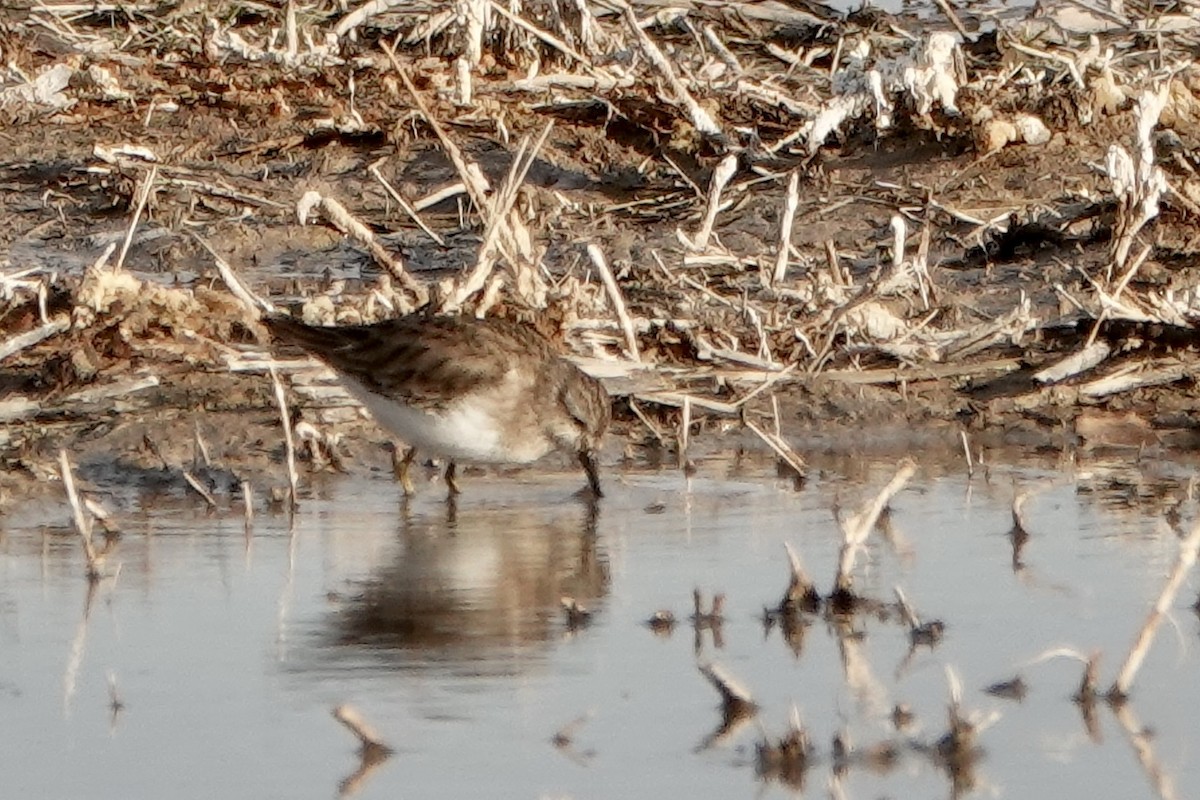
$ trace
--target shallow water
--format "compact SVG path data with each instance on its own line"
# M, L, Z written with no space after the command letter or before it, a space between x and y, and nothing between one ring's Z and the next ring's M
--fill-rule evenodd
M321 797L348 791L362 797L787 797L796 788L757 776L753 747L763 734L754 722L722 738L718 696L696 669L697 660L716 662L753 692L767 734L783 735L794 703L815 742L815 761L803 778L808 796L826 796L832 771L831 740L839 732L857 749L900 742L899 758L885 770L854 761L840 781L845 797L939 797L955 793L948 774L910 742L932 742L946 729L947 664L962 678L964 709L999 716L979 737L983 750L960 794L991 797L1156 797L1166 786L1183 798L1200 782L1200 733L1190 716L1200 704L1193 588L1185 588L1138 676L1126 714L1155 732L1135 745L1106 706L1097 709L1099 733L1090 736L1072 696L1082 671L1075 660L1029 661L1055 647L1103 651L1101 678L1107 686L1176 556L1178 540L1154 495L1185 496L1187 467L1157 463L1154 476L1095 463L1069 475L1028 466L994 468L989 481L925 466L893 503L886 534L873 536L855 574L859 594L890 602L898 584L923 617L948 624L942 644L909 652L907 631L895 620L859 614L851 634L816 616L791 643L761 624L762 607L777 603L788 581L782 542L794 544L823 591L830 587L840 541L831 507L853 508L891 477L895 463L842 459L795 491L766 464L708 460L690 482L676 472L632 471L610 477L610 492L595 517L570 496L580 480L573 474L470 477L453 513L433 485L406 508L389 479L362 475L325 480L302 503L292 535L284 517L259 516L248 539L237 508L213 516L187 498L147 497L121 511L123 537L106 568L120 573L89 591L66 508L25 509L0 530L0 746L6 755L0 790L3 797L100 798ZM397 752L360 776L356 743L329 713L340 702L354 705ZM728 595L719 644L687 623L693 587ZM1009 507L1015 485L1043 489L1025 505L1030 538L1014 568ZM573 596L595 613L589 625L570 631L558 604L561 596ZM1022 702L996 698L982 689L1020 673L1030 688ZM682 621L669 637L656 636L640 622L659 608L671 608ZM895 703L911 705L917 725L899 734L889 720ZM551 738L566 726L571 744L557 748ZM124 708L111 709L110 676ZM1186 525L1196 510L1188 499L1180 506Z

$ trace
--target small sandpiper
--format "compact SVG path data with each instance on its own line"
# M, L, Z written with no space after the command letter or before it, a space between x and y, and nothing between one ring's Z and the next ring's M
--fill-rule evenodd
M300 347L333 368L350 393L365 405L377 422L409 446L396 470L406 492L413 492L408 469L418 450L447 459L446 480L451 496L459 492L455 478L456 462L507 464L531 463L554 450L573 451L585 471L591 496L602 496L595 455L611 418L611 401L600 383L563 358L546 338L529 326L509 320L410 315L372 324L347 326L312 326L283 315L269 315L262 320L277 341Z

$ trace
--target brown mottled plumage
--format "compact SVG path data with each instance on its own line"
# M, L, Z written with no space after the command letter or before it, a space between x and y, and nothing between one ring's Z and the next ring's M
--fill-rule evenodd
M408 316L368 325L326 327L309 325L285 316L271 315L262 321L279 342L297 345L334 368L349 391L370 410L376 421L410 445L400 476L409 490L406 469L416 448L450 459L446 474L452 492L457 491L453 479L455 462L529 463L558 448L576 452L595 497L601 494L594 453L610 422L610 399L599 383L562 358L549 341L527 325L496 319Z

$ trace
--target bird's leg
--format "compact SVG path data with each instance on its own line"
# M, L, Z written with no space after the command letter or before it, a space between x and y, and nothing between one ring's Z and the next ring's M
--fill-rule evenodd
M456 478L456 465L454 461L450 461L447 466L445 472L445 479L448 489L448 493L451 497L456 496L460 493Z
M579 461L585 472L588 483L588 488L594 498L599 498L603 496L600 484L597 465L594 454L591 450L585 449L579 451L578 457Z
M402 456L398 458L399 448L394 448L392 453L393 471L396 478L401 484L406 497L415 494L415 488L410 477L409 472L417 451L415 447L406 447Z

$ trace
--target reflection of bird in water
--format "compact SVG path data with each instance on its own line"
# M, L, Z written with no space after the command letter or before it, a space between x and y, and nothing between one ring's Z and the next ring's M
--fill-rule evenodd
M594 607L607 591L610 578L606 558L597 548L596 526L597 506L590 505L578 510L585 516L582 527L576 515L550 517L534 510L481 509L467 514L460 512L451 518L402 520L399 536L402 545L391 562L374 574L334 620L338 645L367 646L384 651L430 651L430 655L492 659L548 641L562 629L560 599L568 595Z

